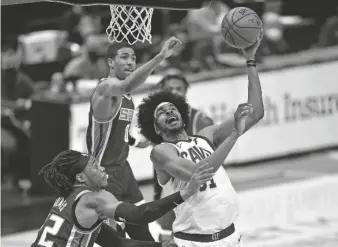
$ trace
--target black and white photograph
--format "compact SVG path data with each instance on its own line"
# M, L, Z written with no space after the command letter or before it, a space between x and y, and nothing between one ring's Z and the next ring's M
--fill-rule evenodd
M338 0L1 0L1 247L327 247L338 247Z

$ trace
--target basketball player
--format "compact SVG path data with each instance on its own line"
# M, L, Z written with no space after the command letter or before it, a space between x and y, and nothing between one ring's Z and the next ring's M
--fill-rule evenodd
M91 106L89 116L89 125L87 131L87 146L90 154L96 158L101 166L105 167L107 174L109 174L108 184L106 190L115 195L118 200L133 203L138 205L144 202L142 195L127 159L129 151L129 130L133 115L134 109L134 104L130 95L138 86L142 85L155 68L165 59L171 56L174 49L180 42L177 38L173 37L165 42L160 53L147 63L135 70L136 66L136 57L135 52L132 46L125 42L111 44L108 49L107 54L107 59L110 69L110 73L109 78L102 79L94 91L91 100ZM141 227L127 224L125 230L131 238L139 240L153 240L151 235L147 226Z
M190 85L186 77L182 74L175 71L163 77L161 81L158 83L158 87L160 90L167 91L174 93L186 98L187 91ZM208 126L213 125L213 120L201 111L195 108L191 107L190 111L189 120L186 130L188 136L196 135L199 131ZM162 228L161 239L168 238L171 233L172 229L172 225L175 219L175 215L173 211L170 211L159 220ZM157 179L156 172L154 172L155 175L154 178L155 195L154 200L161 198L162 188L159 184Z
M77 151L69 150L60 153L47 165L39 173L44 175L46 183L55 191L58 197L52 207L46 220L40 229L36 240L31 247L43 247L47 246L60 247L80 247L84 246L89 247L93 246L101 227L103 221L111 219L123 220L136 224L146 224L155 220L171 209L182 203L199 190L200 186L205 182L210 180L214 174L211 166L207 164L198 168L195 172L187 187L178 192L160 200L148 203L138 206L125 202L118 201L114 195L103 189L107 186L108 176L103 168L94 157L81 153ZM127 240L120 237L113 231L109 232L113 235L102 245L115 247L134 246L154 247L173 245L169 243L142 242L135 240Z
M172 73L163 77L161 81L157 85L160 90L169 91L173 93L177 94L183 97L186 97L187 91L189 87L189 83L185 76L179 73ZM208 126L213 125L213 120L201 111L195 108L191 107L189 122L186 129L188 136L196 135L200 130ZM157 178L155 172L155 200L160 198L162 190L161 186L158 185Z
M229 153L239 137L259 121L265 115L259 78L255 66L254 56L262 37L252 46L242 51L247 60L249 81L248 92L248 102L240 105L232 118L220 124L207 127L200 131L197 136L189 136L185 130L189 120L189 107L184 98L167 92L161 92L153 94L146 98L139 107L138 123L142 133L147 139L156 144L151 153L151 159L157 172L158 180L166 193L180 190L185 187L195 169L207 161L212 165L216 173L212 180L201 187L199 192L186 201L185 205L179 205L175 211L176 218L173 225L174 241L179 247L202 246L241 246L240 235L235 229L234 222L238 213L238 203L236 193L226 173L224 168L220 168Z

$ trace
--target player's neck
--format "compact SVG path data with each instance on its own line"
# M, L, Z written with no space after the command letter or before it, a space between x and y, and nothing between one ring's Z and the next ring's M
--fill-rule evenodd
M163 136L163 140L166 142L171 142L171 143L179 141L188 141L189 139L189 138L188 134L184 131L180 133L178 133L175 135L169 135L171 136L167 135Z
M85 184L74 184L73 187L76 188L83 188L88 190L95 191L87 185Z
M124 80L120 78L116 75L116 74L113 69L110 69L109 76L110 77L116 78L120 80Z
M114 77L115 79L116 75L113 69L110 68L109 77Z

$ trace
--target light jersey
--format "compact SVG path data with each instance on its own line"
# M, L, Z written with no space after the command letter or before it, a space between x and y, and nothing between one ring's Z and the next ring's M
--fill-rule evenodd
M174 210L176 218L173 224L173 232L181 232L193 234L212 234L224 229L234 222L238 214L239 208L238 201L236 193L224 168L221 166L215 174L212 180L201 186L200 191L198 192L176 208ZM191 136L189 141L179 141L175 143L166 143L174 146L177 150L180 156L196 163L202 160L214 152L213 145L206 138L198 136ZM174 178L172 178L164 185L162 185L165 196L181 190L187 186L187 182L182 181Z

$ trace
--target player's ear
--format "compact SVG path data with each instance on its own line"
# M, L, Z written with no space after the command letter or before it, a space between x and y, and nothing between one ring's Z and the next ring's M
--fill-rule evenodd
M82 173L78 173L77 175L76 173L76 181L80 183L84 183L86 181L85 176L86 175Z
M154 129L157 135L160 135L160 133L157 127L156 122L154 124Z
M109 67L114 68L114 66L115 64L113 59L112 58L108 58L107 60Z

